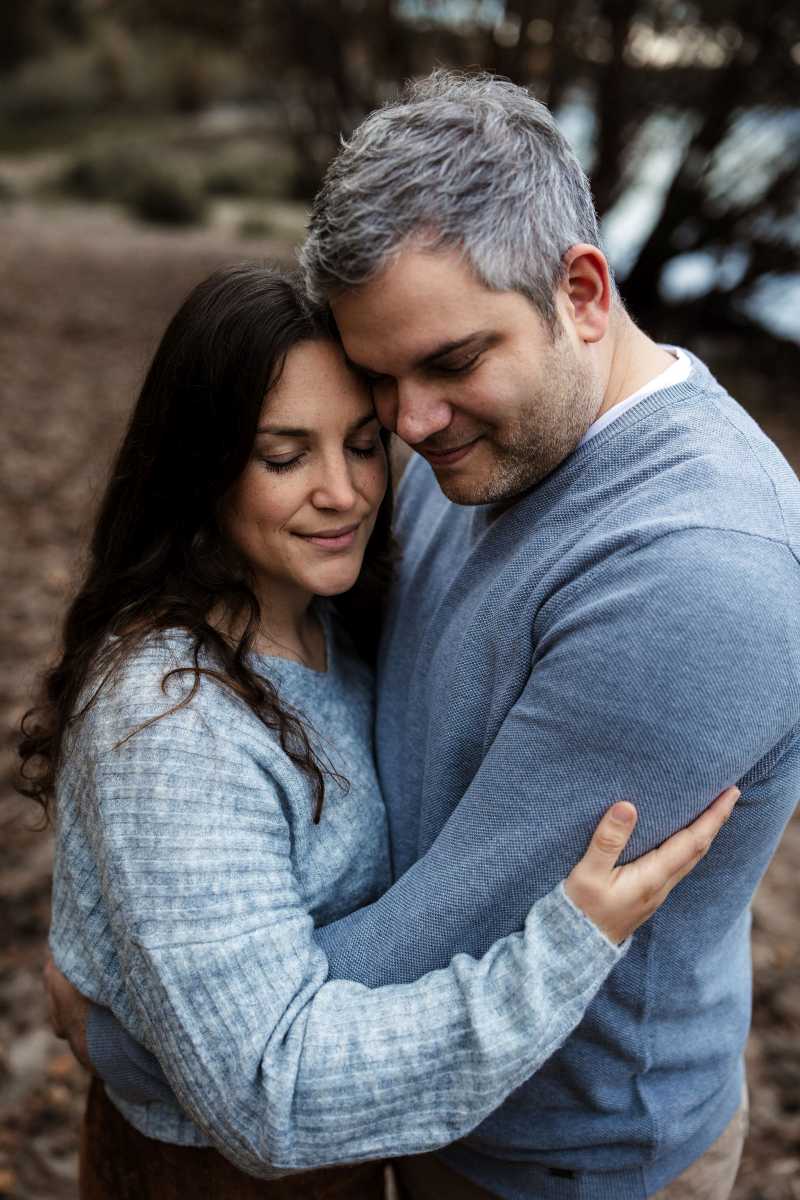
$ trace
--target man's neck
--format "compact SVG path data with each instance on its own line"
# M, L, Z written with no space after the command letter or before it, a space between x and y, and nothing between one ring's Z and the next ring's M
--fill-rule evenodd
M675 361L674 357L636 327L628 315L621 311L615 317L615 327L608 365L607 383L602 404L595 416L595 420L643 387L669 367Z

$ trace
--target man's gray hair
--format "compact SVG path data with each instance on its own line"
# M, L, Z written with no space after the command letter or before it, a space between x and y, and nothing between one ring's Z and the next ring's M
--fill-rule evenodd
M564 253L577 242L601 245L589 181L548 109L521 87L486 73L470 75L440 70L407 86L399 100L374 111L358 127L330 165L312 208L308 238L301 252L301 262L312 297L320 302L368 281L382 270L410 237L421 237L428 248L458 247L479 280L489 289L524 293L551 326L555 323L555 292L564 275Z

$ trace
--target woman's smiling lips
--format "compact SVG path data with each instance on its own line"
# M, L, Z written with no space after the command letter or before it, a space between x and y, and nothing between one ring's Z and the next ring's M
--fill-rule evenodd
M353 545L360 522L330 530L322 531L311 534L295 534L305 540L325 550L336 551L348 549Z

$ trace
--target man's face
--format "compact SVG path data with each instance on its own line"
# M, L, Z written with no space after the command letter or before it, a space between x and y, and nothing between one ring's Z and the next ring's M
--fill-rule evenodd
M565 295L558 296L559 322L553 333L527 299L517 292L494 292L481 284L456 250L428 251L409 246L373 280L336 298L331 304L347 355L370 379L379 419L430 462L443 492L457 504L477 504L507 501L536 485L572 452L600 409L604 394L570 316Z

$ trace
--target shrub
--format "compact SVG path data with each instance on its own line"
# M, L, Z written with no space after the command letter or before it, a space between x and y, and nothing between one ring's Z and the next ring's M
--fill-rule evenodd
M272 222L268 218L251 215L242 219L238 226L238 233L241 238L264 239L275 237L275 228Z
M139 219L157 224L176 225L194 224L203 220L206 213L206 199L196 172L189 165L175 156L169 159L157 158L153 152L140 145L98 148L80 156L68 168L61 180L62 187L70 194L89 201L107 200L122 204Z
M126 206L132 214L147 222L168 225L189 225L201 222L206 214L206 199L196 180L187 172L166 164L155 164L132 181L125 196Z
M145 169L143 153L136 148L123 146L91 150L82 154L69 165L61 179L61 185L66 192L80 199L93 201L100 200L122 200L131 180L139 175Z
M22 122L43 121L96 112L106 101L105 89L96 69L96 58L92 49L80 47L64 49L27 63L5 80L0 100L0 111L6 119Z
M245 140L226 146L222 145L214 151L213 164L205 173L205 188L209 195L262 198L278 198L287 195L293 163L292 157L281 147L277 147L262 138Z

